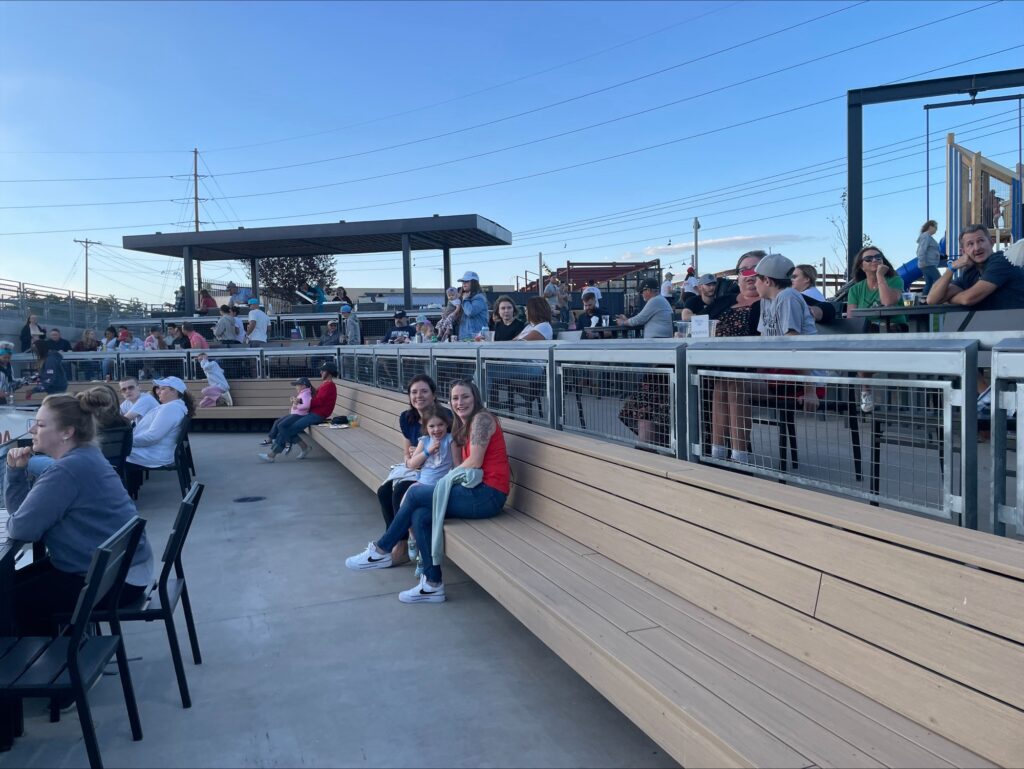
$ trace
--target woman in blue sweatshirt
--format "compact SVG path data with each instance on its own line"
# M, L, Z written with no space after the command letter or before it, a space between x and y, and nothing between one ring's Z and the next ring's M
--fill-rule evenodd
M5 500L10 516L7 526L10 539L45 543L48 556L16 572L14 601L20 635L51 635L55 628L52 615L73 612L95 549L138 513L116 472L94 443L96 428L91 403L69 395L50 395L43 401L32 429L33 446L13 449L7 453L7 484ZM121 598L122 606L138 600L153 577L153 554L144 533L131 564ZM40 452L55 460L30 486L25 472L32 452Z

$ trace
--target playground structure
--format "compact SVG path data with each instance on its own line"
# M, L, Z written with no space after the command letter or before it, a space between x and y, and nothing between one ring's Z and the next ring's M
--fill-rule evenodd
M989 228L997 251L1024 237L1024 216L1022 212L1022 179L1024 175L1024 166L1019 161L1015 171L998 164L983 156L981 152L970 150L956 143L954 134L950 132L947 136L946 210L946 233L947 253L953 258L958 255L959 234L964 227L972 223L980 223Z

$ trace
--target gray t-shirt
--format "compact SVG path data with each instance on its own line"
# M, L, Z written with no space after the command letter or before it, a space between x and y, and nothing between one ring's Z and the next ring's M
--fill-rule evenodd
M649 300L638 314L627 321L630 326L643 326L643 338L664 338L673 336L672 308L669 302L664 296L656 295Z
M793 331L801 335L816 334L816 326L806 302L800 293L791 287L786 287L773 299L761 298L760 303L761 311L757 329L762 336L781 336Z

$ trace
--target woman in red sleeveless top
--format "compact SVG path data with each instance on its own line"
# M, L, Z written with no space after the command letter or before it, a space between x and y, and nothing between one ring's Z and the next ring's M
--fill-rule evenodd
M484 408L480 391L471 380L458 380L452 384L450 404L455 417L452 435L463 460L459 468L481 470L482 481L476 486L452 485L444 517L479 519L492 517L501 512L510 489L510 469L504 437L498 419ZM407 492L395 517L382 538L369 544L365 551L346 560L347 567L354 570L389 568L392 564L391 550L411 527L425 564L431 564L432 506L434 488L416 485ZM400 594L399 599L404 603L439 602L446 600L440 565L426 566L418 585Z

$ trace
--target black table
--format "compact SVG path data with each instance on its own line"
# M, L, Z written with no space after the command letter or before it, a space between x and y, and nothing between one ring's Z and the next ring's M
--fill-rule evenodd
M15 621L14 604L15 560L25 543L4 539L0 544L0 637L15 636ZM0 703L0 751L7 751L12 748L14 738L21 735L23 731L23 722L21 700L9 700Z
M581 338L583 339L592 338L606 338L606 333L612 338L638 338L642 337L643 331L643 326L615 325L608 326L596 327L588 329L583 329L584 333ZM588 331L596 335L587 337Z
M853 318L873 319L878 318L884 321L888 332L893 318L904 315L913 326L913 331L925 333L930 331L932 316L943 315L950 312L966 312L967 315L956 331L961 331L969 324L974 315L974 309L960 305L947 303L939 305L916 305L909 307L898 305L883 307L859 308L848 311L848 317Z

